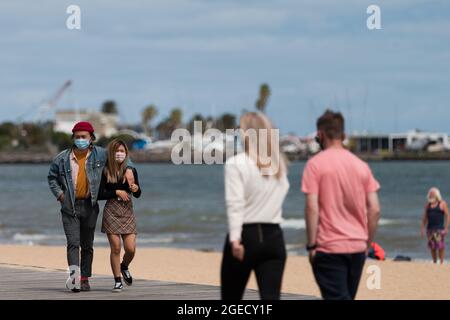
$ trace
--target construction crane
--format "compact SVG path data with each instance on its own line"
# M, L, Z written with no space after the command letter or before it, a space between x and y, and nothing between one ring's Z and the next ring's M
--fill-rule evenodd
M58 101L62 96L66 90L66 89L70 87L72 83L69 79L63 85L49 100L45 102L40 106L37 114L34 120L34 122L40 122L45 114L46 114L53 109Z
M40 122L45 115L47 113L53 109L66 90L73 84L69 79L59 89L51 98L40 103L37 108L37 112L32 122ZM35 111L37 106L34 106L17 118L17 122L20 126L24 122L24 118L30 115L34 109Z

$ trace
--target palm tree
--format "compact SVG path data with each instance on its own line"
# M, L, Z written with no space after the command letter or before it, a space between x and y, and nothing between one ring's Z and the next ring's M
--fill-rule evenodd
M236 126L236 116L230 113L224 113L217 119L217 123L216 125L217 129L218 129L223 132L227 129L234 129Z
M164 139L170 138L171 135L174 130L181 127L182 125L182 118L183 114L181 109L179 108L175 108L173 109L172 109L170 114L167 118L162 121L157 125L156 129L160 138L166 138Z
M201 121L202 125L202 132L203 134L206 129L206 120L201 114L197 113L198 114L194 114L187 124L187 128L192 135L194 132L194 122L197 121Z
M172 109L169 117L169 121L174 129L176 129L180 127L182 123L182 118L183 114L181 109L176 107L177 108Z
M105 101L102 105L102 109L100 110L104 113L111 114L118 114L118 111L116 102L112 100L107 100L109 101Z
M269 98L271 94L271 91L269 85L265 83L263 83L260 87L259 96L258 100L256 102L256 107L259 111L264 112L265 112L266 106Z
M152 130L151 126L151 122L158 113L157 108L155 105L152 104L148 106L142 111L142 125L144 129L147 136L151 136Z

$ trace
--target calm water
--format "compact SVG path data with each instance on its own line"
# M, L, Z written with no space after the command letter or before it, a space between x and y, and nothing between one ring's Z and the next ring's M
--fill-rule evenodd
M143 192L141 199L135 199L134 204L139 228L138 242L139 246L163 246L213 250L221 250L226 230L226 219L224 203L223 166L177 166L169 164L137 164ZM382 218L377 240L385 249L388 255L392 257L398 254L409 255L416 258L428 258L426 243L419 237L419 226L427 190L432 186L439 186L444 197L450 195L450 162L378 162L369 164L382 186L380 196L382 207ZM59 205L49 192L46 179L48 165L0 165L0 243L50 244L65 245L65 240L60 218ZM304 197L300 192L300 179L304 162L291 164L289 177L291 188L285 203L284 210L285 221L283 225L288 249L292 254L304 254L305 225L303 218ZM98 232L95 240L97 246L107 246L106 236ZM100 230L100 218L97 230Z

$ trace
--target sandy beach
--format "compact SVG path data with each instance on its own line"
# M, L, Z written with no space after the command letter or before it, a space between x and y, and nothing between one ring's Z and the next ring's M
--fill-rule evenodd
M450 264L436 265L425 262L400 262L386 261L382 262L367 260L357 299L450 299ZM220 273L221 253L217 252L203 252L190 250L157 248L139 248L131 268L134 277L143 279L171 281L200 284L220 285ZM42 270L49 269L66 269L65 246L36 246L14 245L0 245L0 264L12 267L38 267ZM310 266L306 257L296 256L289 256L287 263L283 284L283 292L320 296L319 291L314 281ZM103 275L110 275L109 248L96 248L93 269L94 274ZM381 273L381 289L369 289L366 282L370 276L368 268L373 265L379 266ZM257 288L253 276L249 283L249 288Z

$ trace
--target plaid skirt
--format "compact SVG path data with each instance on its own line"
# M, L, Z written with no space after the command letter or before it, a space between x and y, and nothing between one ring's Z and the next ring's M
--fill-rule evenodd
M126 202L115 199L108 199L105 205L103 212L102 225L101 232L108 234L137 234L136 223L135 217L133 209L133 204L131 200Z

